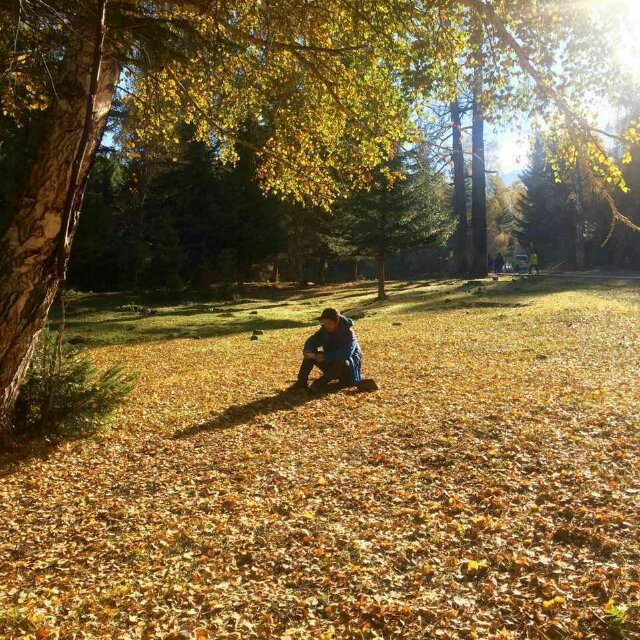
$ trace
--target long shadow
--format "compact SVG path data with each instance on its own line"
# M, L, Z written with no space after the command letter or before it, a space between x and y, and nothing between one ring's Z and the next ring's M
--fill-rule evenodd
M177 339L200 339L244 333L250 334L253 330L270 331L275 330L308 327L316 324L313 320L305 321L261 318L252 315L241 319L228 318L229 323L217 324L213 317L211 324L207 324L204 318L202 324L187 326L145 325L146 317L124 318L112 318L89 321L78 318L66 322L66 334L70 339L78 335L82 337L82 345L89 348L108 345L149 343ZM92 329L95 325L97 337L92 335Z
M225 410L222 414L211 420L174 432L172 439L180 439L190 437L200 433L230 429L247 423L257 416L265 416L278 411L291 410L317 398L302 392L296 393L281 391L275 395L259 399L240 405L235 405Z
M63 444L70 442L90 439L97 433L97 429L91 429L85 432L60 434L54 438L46 439L40 436L34 436L16 441L8 451L0 451L0 478L9 476L20 471L23 467L23 463L35 459L46 461L52 455L57 452Z
M261 330L268 331L272 330L308 327L316 324L315 321L303 321L283 319L261 319L254 316L250 320L235 320L231 318L229 324L220 326L212 325L204 325L180 328L174 338L205 338L243 333L249 333L253 330ZM163 341L172 335L172 330L165 327L149 327L138 330L141 336L152 339L156 336Z
M596 295L640 291L640 281L606 281L565 278L547 278L542 275L526 279L502 277L498 282L461 279L398 283L390 287L389 298L382 302L376 300L374 282L359 282L332 292L329 287L311 287L301 290L293 287L265 290L257 288L249 293L251 300L222 303L218 301L183 304L181 308L159 309L154 315L146 316L125 312L106 318L102 317L86 318L93 310L112 308L115 303L131 301L129 293L89 295L78 301L78 309L83 311L76 314L71 307L67 320L67 338L88 348L108 345L149 343L168 340L210 338L260 330L265 331L313 326L316 321L309 316L309 320L279 318L271 319L250 312L285 305L320 304L323 298L340 303L343 299L351 298L350 304L342 311L356 319L367 316L372 310L402 304L401 313L450 311L478 308L513 308L529 306L536 297L567 291L592 291ZM192 318L190 325L177 322L181 318ZM249 306L243 307L244 302L251 302ZM432 283L444 286L431 287Z
M13 451L0 453L0 478L9 476L19 471L22 467L22 463L35 458L39 458L44 461L58 448L59 443L52 443L44 441L30 441L18 443Z
M614 292L640 292L640 281L597 281L591 280L546 278L542 275L526 279L516 278L509 280L503 279L497 282L486 281L479 285L474 281L465 281L444 290L438 289L431 291L427 290L423 292L414 290L391 295L382 305L403 304L402 313L446 311L477 308L516 308L529 306L536 297L569 291L589 291L596 295Z
M188 438L202 432L219 431L237 427L250 421L258 415L267 416L272 413L285 410L292 410L318 398L302 393L295 393L282 391L272 396L262 398L240 405L231 406L214 419L195 425L174 433L172 439ZM45 461L51 455L56 452L62 443L74 440L89 439L94 433L90 432L83 435L68 435L52 441L48 441L35 438L19 442L14 449L8 452L0 452L0 478L9 476L19 471L24 463L35 458ZM330 390L335 390L337 386L331 385Z
M369 296L375 284L367 281L355 283L333 293L330 285L323 287L312 286L302 289L291 286L274 288L248 287L245 299L237 301L203 300L185 293L183 298L192 298L193 302L181 300L167 300L165 304L172 308L157 308L163 306L163 301L138 292L82 294L67 305L66 338L73 344L88 348L112 345L125 345L149 343L177 339L194 339L224 336L257 330L265 331L313 326L316 321L314 317L306 320L280 318L272 319L261 317L259 310L266 310L278 307L319 304L323 297L338 299L342 296ZM132 303L145 308L148 303L153 311L149 315L141 314L121 308ZM56 307L50 317L52 330L56 328L59 318ZM178 322L180 318L193 318L191 326ZM109 317L94 317L106 311L111 312ZM177 326L172 326L172 319L176 320ZM161 323L163 318L167 320L166 324Z

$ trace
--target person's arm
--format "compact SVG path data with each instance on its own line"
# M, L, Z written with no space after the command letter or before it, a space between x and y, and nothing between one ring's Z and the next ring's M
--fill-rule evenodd
M320 329L306 340L303 349L303 353L316 353L319 347L322 343L322 329Z
M340 339L342 344L337 348L324 354L324 361L329 363L341 360L346 360L350 358L356 350L357 346L357 341L353 329L349 328Z

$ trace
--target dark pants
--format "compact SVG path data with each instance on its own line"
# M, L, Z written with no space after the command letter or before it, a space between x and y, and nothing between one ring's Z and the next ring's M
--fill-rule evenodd
M353 385L353 377L349 361L343 361L341 360L329 363L323 362L317 362L313 360L305 358L302 363L298 375L298 381L302 383L306 383L311 372L316 365L322 371L322 375L318 380L314 382L314 386L324 388L330 382L336 380L341 384L349 385Z
M531 265L529 268L529 274L532 274L533 270L535 269L537 275L539 274L538 267L537 265Z

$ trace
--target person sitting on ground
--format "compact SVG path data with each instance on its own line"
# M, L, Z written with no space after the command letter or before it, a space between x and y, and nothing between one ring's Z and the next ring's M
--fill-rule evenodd
M292 386L291 390L303 389L315 394L326 391L328 384L333 381L338 381L339 388L354 386L361 380L361 373L362 353L353 328L353 321L343 316L334 308L327 308L322 313L320 318L322 327L305 342L303 350L303 360L298 375L297 382ZM321 370L322 374L309 388L308 378L315 365Z

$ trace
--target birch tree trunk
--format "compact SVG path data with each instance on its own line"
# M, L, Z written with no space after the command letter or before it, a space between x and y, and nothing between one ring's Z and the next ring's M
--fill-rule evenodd
M387 251L387 235L388 231L387 222L387 209L389 205L387 189L385 189L382 194L380 205L379 232L377 261L378 273L378 301L386 300L385 258Z
M56 84L57 100L50 109L43 135L27 177L25 187L14 211L5 235L0 242L0 446L12 441L12 413L20 385L26 373L37 337L42 328L66 267L70 245L75 231L87 176L105 127L120 69L119 64L109 44L104 45L104 1L95 4L100 12L92 22L73 25L76 36L69 44ZM92 113L90 120L85 117L89 109Z

